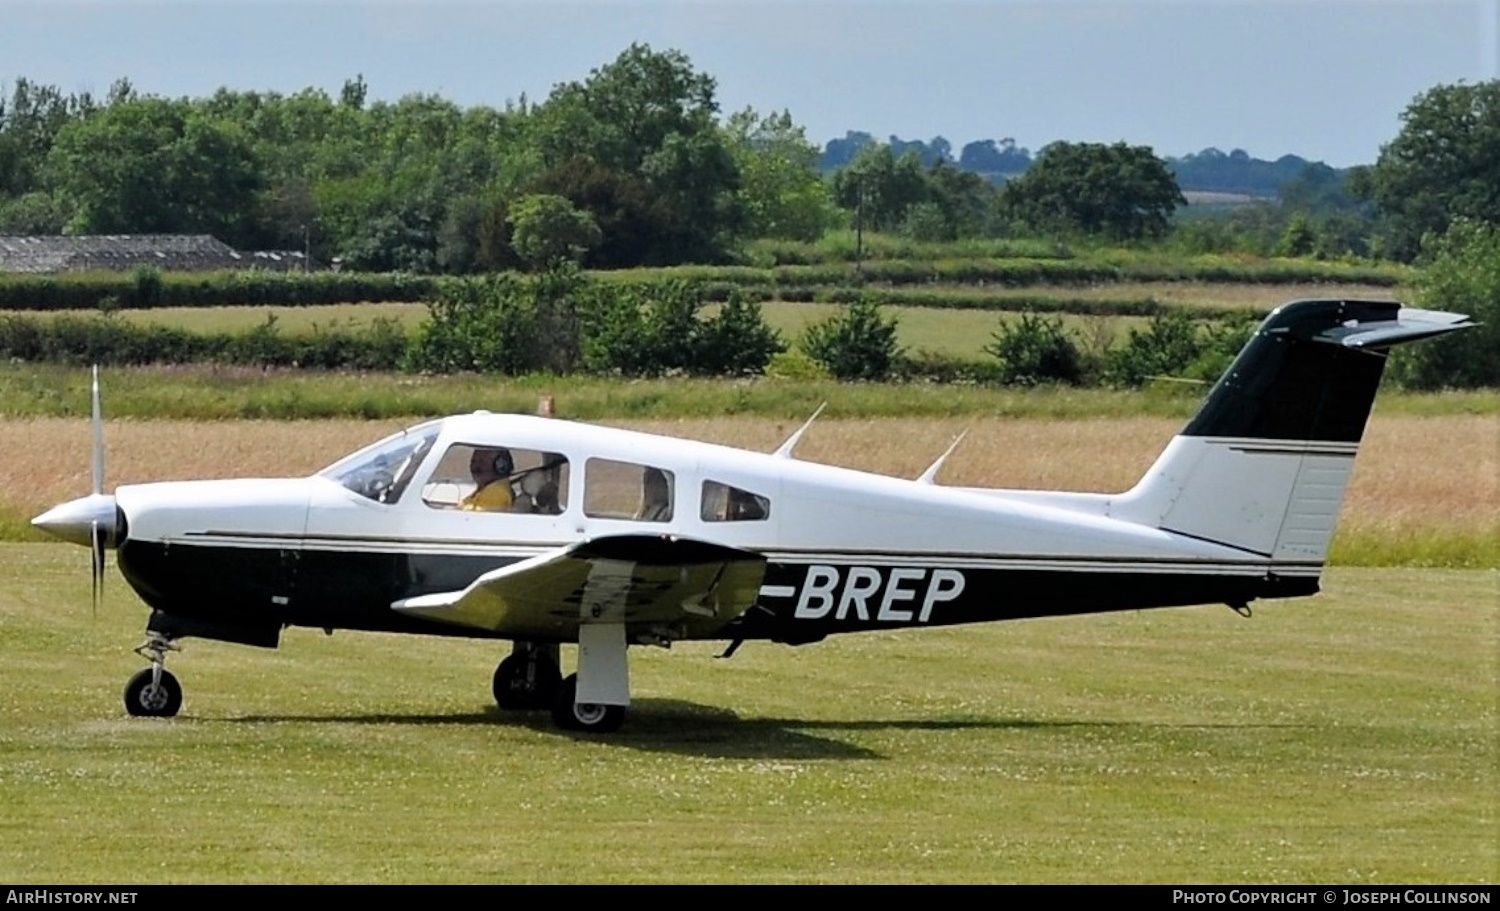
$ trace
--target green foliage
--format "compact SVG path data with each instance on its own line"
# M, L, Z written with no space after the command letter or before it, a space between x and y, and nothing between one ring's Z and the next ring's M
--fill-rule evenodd
M1025 174L1007 183L1004 192L1006 208L1034 230L1074 232L1126 240L1166 235L1174 209L1186 204L1170 168L1147 147L1112 144L1056 142L1042 149L1036 162Z
M862 148L850 165L834 174L832 186L835 201L853 216L853 221L867 230L899 231L911 207L925 200L928 194L919 157L913 152L898 157L889 145L877 144Z
M1201 325L1186 311L1173 309L1154 315L1145 330L1130 329L1127 341L1106 353L1103 380L1110 385L1132 387L1141 386L1153 378L1172 377L1194 380L1207 384L1217 380L1250 338L1259 322L1256 315Z
M900 229L902 235L920 242L940 242L952 240L956 237L956 228L947 217L941 206L934 202L919 202L909 207L901 224Z
M537 276L523 277L508 273L449 281L430 304L430 315L411 350L408 366L415 370L440 373L463 371L493 372L514 375L538 371L567 372L576 368L581 354L579 342L579 310L591 308L589 284L576 269L565 263Z
M450 282L430 307L431 315L413 347L409 367L435 373L474 371L517 375L540 371L561 374L579 371L653 377L673 372L706 375L762 373L771 357L786 348L775 331L765 325L758 305L733 295L716 315L704 320L699 313L705 302L701 287L683 281L654 284L603 284L588 278L565 261L536 276L498 275Z
M1298 213L1289 221L1277 246L1277 254L1283 256L1296 257L1310 255L1315 249L1317 238L1309 219L1305 215Z
M844 307L839 315L808 326L799 342L799 347L812 359L824 367L831 376L843 380L879 380L888 377L900 354L896 337L897 319L882 317L877 304L866 297Z
M126 365L219 363L266 367L293 367L325 369L395 370L404 360L408 337L394 320L377 319L364 329L316 328L310 333L287 335L280 331L274 316L252 329L236 333L192 333L173 327L157 325L143 326L104 316L82 317L67 315L47 320L12 315L0 317L0 357L31 363Z
M763 374L772 358L786 349L778 334L765 324L758 304L733 293L715 316L704 319L699 312L705 303L702 288L681 281L654 285L614 288L607 294L601 294L591 320L586 324L583 342L584 366L593 372L643 376L659 376L669 374L720 375Z
M1077 345L1059 317L1038 315L1024 311L1014 322L1002 321L993 336L993 341L983 349L997 360L999 367L999 381L1008 384L1030 385L1053 381L1077 384L1083 379L1083 360Z
M720 375L745 375L765 373L772 359L788 350L779 333L766 324L759 303L739 293L732 293L716 315L700 323L695 347L696 355L695 372Z
M581 261L585 254L599 244L602 238L599 227L589 213L577 210L565 197L543 194L521 196L510 205L508 218L512 227L511 245L520 258L534 268L542 268L562 260Z
M1455 218L1466 218L1488 224L1500 223L1500 79L1479 83L1438 86L1416 97L1402 115L1403 126L1397 137L1383 147L1379 158L1360 188L1384 214L1389 232L1389 254L1411 260L1421 251L1424 234L1442 234Z
M248 220L263 179L251 140L235 122L214 117L189 101L131 97L112 104L89 117L71 120L58 131L45 165L59 193L75 213L69 226L73 234L139 233L210 233L233 245L244 245L254 237Z
M587 158L615 182L639 182L640 195L653 216L647 222L654 231L637 239L645 255L622 264L722 261L744 225L744 211L739 198L740 173L727 139L716 121L715 80L694 70L687 56L678 51L657 52L642 44L633 44L610 63L593 71L587 80L558 86L533 113L530 133L541 161L560 162ZM574 194L539 187L532 192L555 192L569 197L578 207L594 212L607 236L610 230L603 212Z
M769 238L814 243L839 219L830 188L817 169L818 147L807 141L804 129L794 123L787 111L762 117L750 108L730 116L725 128L740 175L739 199L745 213L745 235L752 238Z
M1415 284L1418 303L1427 308L1467 314L1480 324L1476 327L1420 344L1396 349L1390 365L1393 381L1417 389L1500 387L1500 227L1458 218L1443 235L1429 235L1424 243L1421 265Z
M1167 311L1153 317L1146 331L1131 329L1126 343L1111 351L1106 360L1104 375L1107 382L1122 386L1139 386L1155 376L1180 376L1199 356L1203 349L1196 324L1186 313Z
M130 272L132 292L129 305L134 308L149 308L161 305L163 283L161 271L151 266L138 266Z
M432 278L399 273L376 274L352 272L275 272L263 270L181 273L162 273L151 267L142 267L130 273L75 273L56 275L0 274L0 309L17 311L90 310L109 297L121 308L246 306L251 305L305 306L373 301L390 302L416 302L434 295L439 284Z

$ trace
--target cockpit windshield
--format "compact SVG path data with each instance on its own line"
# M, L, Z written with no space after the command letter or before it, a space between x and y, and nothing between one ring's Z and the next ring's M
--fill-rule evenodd
M397 502L436 440L440 430L440 422L430 422L395 434L338 461L317 474L335 481L351 491L381 503L392 504Z

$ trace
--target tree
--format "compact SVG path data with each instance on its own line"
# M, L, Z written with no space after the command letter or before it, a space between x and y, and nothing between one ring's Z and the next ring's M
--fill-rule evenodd
M1460 217L1486 224L1500 224L1500 79L1481 83L1438 86L1418 96L1403 113L1401 133L1383 148L1368 180L1360 185L1376 204L1386 220L1390 254L1410 261L1420 250L1424 233L1442 234L1455 219Z
M667 234L669 216L644 179L633 174L602 166L587 157L577 156L565 160L526 185L525 193L557 195L568 199L575 207L592 215L601 231L601 241L585 261L589 265L604 268L626 268L654 262L657 249ZM491 255L481 255L481 260L503 265L503 258L494 256L501 246L482 236L481 249L491 251ZM509 249L508 227L503 247Z
M834 174L833 192L836 203L859 218L866 228L889 231L898 230L905 220L911 207L928 199L928 191L918 155L912 151L897 158L890 145L869 145L860 151L852 164Z
M787 111L762 117L749 108L730 116L725 128L741 176L739 196L746 215L746 235L753 238L771 238L812 242L818 239L838 218L829 186L817 169L818 149L806 140L804 129L793 122Z
M1112 144L1057 142L1043 148L1030 170L1005 185L1005 203L1014 215L1036 230L1079 232L1125 239L1162 236L1169 230L1173 211L1186 202L1168 166L1147 147Z
M1425 344L1397 350L1392 359L1393 379L1404 385L1423 389L1500 386L1500 282L1500 227L1459 217L1443 235L1428 235L1424 243L1416 285L1417 300L1426 308L1463 313L1472 317L1480 325Z
M579 210L564 197L539 194L520 197L509 209L509 218L512 228L511 244L518 256L534 268L542 268L564 258L578 262L587 251L598 245L601 238L600 229L590 214Z
M644 238L643 259L621 265L662 264L720 259L744 226L739 197L740 174L717 120L718 108L713 77L695 71L681 51L655 52L648 45L634 44L608 65L594 70L586 81L559 85L533 115L531 130L542 161L563 162L579 157L612 174L642 180L649 193L649 206L664 216L652 222L656 232ZM610 245L609 213L595 209L586 201L565 193L577 206L593 211Z
M58 133L47 163L57 187L77 213L68 228L76 233L209 233L235 246L243 243L252 231L261 174L249 139L237 125L217 118L185 101L128 97L89 117L68 123Z
M959 160L959 166L967 171L999 175L1023 173L1033 163L1029 150L1017 147L1014 139L1007 137L997 142L991 139L968 143L963 147Z

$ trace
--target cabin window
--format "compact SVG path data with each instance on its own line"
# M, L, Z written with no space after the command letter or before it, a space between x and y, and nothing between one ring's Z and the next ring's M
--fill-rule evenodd
M380 442L325 469L321 474L338 482L347 489L381 503L392 504L397 502L431 449L438 435L438 428L434 426L401 433Z
M701 519L705 522L765 521L769 519L770 505L769 498L716 481L705 481L702 488Z
M519 514L558 515L566 509L570 465L566 457L559 453L459 442L447 448L423 489L422 500L432 508Z
M673 472L656 467L612 460L594 458L587 461L584 491L584 513L589 517L661 522L671 521L673 513Z

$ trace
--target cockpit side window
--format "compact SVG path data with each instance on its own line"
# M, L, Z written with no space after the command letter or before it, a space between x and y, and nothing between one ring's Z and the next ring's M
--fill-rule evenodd
M322 475L336 481L349 490L380 503L393 504L397 502L432 448L438 434L438 427L431 427L414 429L386 439L324 470Z
M674 497L674 475L671 471L651 466L591 457L587 462L584 489L584 514L591 517L660 522L668 522L672 520Z
M700 515L703 522L723 522L764 521L769 519L770 503L769 498L719 482L707 480L703 482Z
M446 450L423 488L422 501L431 508L536 515L560 515L567 507L569 464L567 458L559 453L471 443L455 443Z

